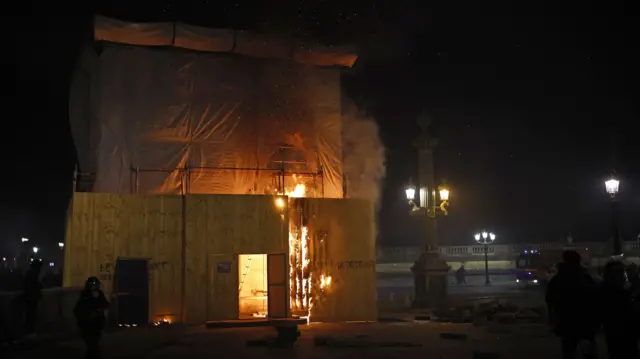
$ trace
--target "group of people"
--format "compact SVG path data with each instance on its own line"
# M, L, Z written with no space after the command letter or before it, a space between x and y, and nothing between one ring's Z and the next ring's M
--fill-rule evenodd
M80 294L73 311L79 329L86 346L86 358L91 359L96 359L100 357L99 344L102 332L104 328L106 320L106 311L110 305L101 289L100 281L95 277L89 277L86 281L83 289ZM35 260L31 262L30 267L25 276L24 288L25 316L24 331L26 336L30 337L34 336L37 317L38 305L42 298L42 284L40 275L42 264L41 260Z
M558 264L558 272L549 282L546 293L546 300L549 312L549 318L555 334L561 338L563 359L574 359L579 350L584 357L596 358L595 336L601 329L604 334L610 359L639 359L638 342L640 335L640 279L637 266L631 265L627 266L620 261L612 260L604 267L601 280L594 279L585 268L581 266L581 256L575 251L565 251L563 255L563 262Z

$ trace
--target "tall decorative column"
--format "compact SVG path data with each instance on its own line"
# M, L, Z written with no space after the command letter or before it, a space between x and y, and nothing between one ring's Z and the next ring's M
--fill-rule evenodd
M415 291L414 307L423 308L437 308L444 307L447 301L448 273L450 268L440 255L437 234L437 214L442 207L438 206L437 188L435 180L433 154L438 142L437 138L430 135L428 130L431 122L427 117L419 117L418 123L423 131L414 144L418 152L418 178L419 182L418 193L419 203L415 205L412 214L422 217L424 222L424 235L423 250L420 256L414 263L412 270L414 275Z

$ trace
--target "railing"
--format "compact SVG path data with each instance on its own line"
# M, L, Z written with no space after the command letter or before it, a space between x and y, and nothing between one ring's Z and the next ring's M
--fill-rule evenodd
M561 250L564 248L583 248L589 252L592 257L607 256L607 252L610 245L606 242L588 243L580 243L576 242L571 244L559 243L525 244L520 244L488 245L488 252L490 257L504 259L513 259L525 250ZM412 262L416 260L422 252L422 248L418 246L407 246L403 247L379 247L377 254L377 263L391 263ZM458 260L462 260L479 256L484 255L484 246L480 245L471 245L467 246L439 246L439 252L445 259ZM636 257L640 256L640 242L636 241L626 241L623 245L623 249L627 257Z

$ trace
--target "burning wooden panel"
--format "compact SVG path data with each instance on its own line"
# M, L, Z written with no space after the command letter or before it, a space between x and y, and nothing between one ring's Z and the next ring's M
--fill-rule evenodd
M373 207L369 201L353 199L326 199L304 198L309 191L301 182L286 191L289 198L281 196L233 195L191 195L183 196L149 195L141 196L88 193L75 193L68 221L64 285L80 287L88 276L97 275L103 281L106 293L110 295L116 259L120 257L148 258L150 271L150 317L159 320L183 320L187 323L201 323L207 320L238 319L240 287L242 273L239 269L239 255L246 254L272 255L277 254L289 256L289 265L285 285L268 285L281 291L274 298L288 301L290 312L308 317L312 321L376 320L375 284L375 251ZM282 298L282 293L288 293L289 298Z
M290 269L291 305L292 311L309 317L309 321L372 321L377 319L376 291L374 217L372 204L368 201L355 199L333 199L291 198L289 207L290 223Z

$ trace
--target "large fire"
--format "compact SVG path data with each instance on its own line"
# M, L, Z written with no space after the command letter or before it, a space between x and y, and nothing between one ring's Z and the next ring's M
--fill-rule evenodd
M311 262L309 246L311 240L308 227L304 226L298 229L295 224L293 216L290 219L289 237L290 271L290 308L295 311L307 311L307 322L311 321L310 320L314 303L314 296L329 288L331 284L331 277L323 273L319 274L319 283L314 284L312 268L309 266ZM307 187L303 184L296 184L293 189L285 191L285 196L296 198L300 198L305 197Z

